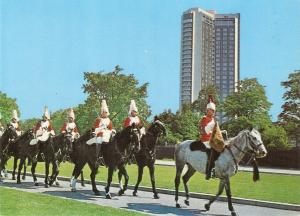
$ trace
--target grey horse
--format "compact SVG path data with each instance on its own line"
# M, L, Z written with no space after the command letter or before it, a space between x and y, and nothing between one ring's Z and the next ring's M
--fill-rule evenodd
M237 214L234 209L231 200L230 177L236 174L238 164L247 153L253 154L259 158L266 156L267 152L265 147L263 144L260 133L255 129L250 130L242 130L237 136L226 141L226 147L215 163L215 177L220 179L219 188L218 193L213 197L209 201L205 206L206 211L210 210L210 205L218 198L225 188L228 201L228 206L232 216L236 216ZM180 182L180 178L185 165L187 164L188 169L182 178L186 194L185 204L189 206L189 192L187 183L192 175L197 171L205 174L207 159L207 155L205 152L197 151L190 151L190 144L194 141L188 140L177 145L175 152L176 173L175 182L175 199L177 208L181 207L178 201L178 190Z

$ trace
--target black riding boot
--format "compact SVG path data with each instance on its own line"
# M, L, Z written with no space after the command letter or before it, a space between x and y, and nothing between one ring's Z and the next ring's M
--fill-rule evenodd
M210 156L208 158L206 169L206 178L204 179L209 180L211 177L212 169L214 168L215 164L215 160L217 156L217 152L213 149L211 149L210 152Z

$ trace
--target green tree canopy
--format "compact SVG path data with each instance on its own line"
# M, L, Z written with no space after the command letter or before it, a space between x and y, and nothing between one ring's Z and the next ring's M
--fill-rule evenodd
M84 78L86 82L83 86L84 92L88 94L88 96L85 102L84 107L79 107L78 112L87 114L87 110L93 113L82 119L79 117L78 122L85 122L91 118L95 118L100 111L101 104L101 100L105 99L109 107L110 114L110 118L113 119L114 126L119 129L121 128L124 120L128 115L129 108L130 102L133 98L135 100L137 105L140 117L145 120L151 115L150 106L146 103L148 83L145 83L139 86L139 83L135 78L133 74L127 75L121 73L122 69L117 65L114 70L110 72L106 73L102 72L94 73L96 72L84 72Z
M283 105L282 106L283 111L279 114L279 119L282 123L288 134L290 136L296 140L296 145L300 147L300 70L297 70L293 73L289 74L289 80L287 81L282 82L281 84L286 90L286 91L283 96L284 101L285 101Z
M271 104L268 100L265 93L264 86L258 83L257 79L253 78L254 79L246 79L239 82L238 88L238 92L233 93L226 98L223 104L223 110L228 118L229 116L229 120L221 125L222 128L227 130L230 136L235 136L244 129L255 127L261 131L264 143L266 146L271 147L287 148L288 144L286 135L280 126L273 125L270 117L268 113L271 106Z
M16 99L8 97L6 94L0 91L0 111L2 119L1 120L2 124L6 124L9 123L12 117L12 112L15 108L16 111L17 109L18 115L20 118L20 113L19 108L17 104Z

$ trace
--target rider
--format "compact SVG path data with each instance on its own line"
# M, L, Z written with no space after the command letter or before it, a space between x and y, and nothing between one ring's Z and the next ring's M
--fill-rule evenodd
M211 177L211 173L212 169L214 166L214 162L217 156L217 152L212 148L211 147L209 143L212 133L216 123L214 117L216 109L216 106L211 96L209 96L209 100L206 108L206 115L199 122L200 141L205 145L208 151L208 157L206 169L206 180L210 179Z
M74 140L79 138L80 136L77 126L75 122L75 115L73 109L71 108L68 113L67 115L68 117L68 121L64 123L64 124L61 129L61 133L64 133L71 132L72 136L72 141L74 141Z
M11 122L9 124L13 126L15 129L18 136L20 136L22 132L19 126L19 121L18 114L16 110L13 110L12 115Z
M96 119L93 128L94 128L94 132L93 132L95 137L94 137L87 141L87 144L90 145L95 143L96 145L96 150L97 158L98 158L101 147L100 145L103 144L105 144L109 142L112 134L114 132L112 122L109 118L108 116L110 115L109 110L107 105L106 100L102 100L101 105L101 114Z
M129 116L124 120L123 124L124 128L126 128L130 126L132 126L133 122L138 127L140 131L140 135L142 136L146 134L146 133L143 122L141 120L138 116L138 109L134 100L131 100L130 106L129 109ZM131 153L130 152L129 159L129 164L131 163L133 154Z
M129 111L129 116L124 120L123 124L124 128L126 128L134 123L137 125L143 135L145 134L145 130L144 125L140 118L138 116L138 110L136 104L134 100L131 100Z
M40 141L44 142L47 141L50 135L54 136L55 134L55 133L50 121L50 115L47 107L46 106L44 111L43 118L43 119L37 123L34 129L35 138L31 140L30 145L35 145L38 144L37 148L40 152L43 147L39 145L39 140ZM43 155L41 152L41 156L43 157Z

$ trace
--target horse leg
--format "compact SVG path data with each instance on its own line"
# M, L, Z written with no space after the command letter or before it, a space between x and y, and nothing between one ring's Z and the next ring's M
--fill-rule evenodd
M26 178L26 169L27 171L26 158L24 161L24 166L23 164L24 168L23 166L24 169L23 176L22 175L22 180L25 180Z
M76 183L77 179L81 172L85 164L85 162L81 162L80 164L75 164L75 166L73 170L73 174L71 175L73 175L71 179L71 188L72 186L71 190L72 192L76 192Z
M82 170L80 174L81 178L81 186L84 187L85 187L84 178L83 172Z
M15 176L15 172L17 168L17 166L18 158L16 157L14 157L14 162L12 174L12 180L16 180Z
M155 168L154 164L152 164L148 166L149 170L150 177L152 186L152 190L154 194L154 199L159 199L160 197L159 198L158 194L156 190L155 181Z
M24 162L25 164L25 159L20 159L19 167L18 168L17 183L20 184L21 182L21 181L20 177L23 165Z
M37 186L39 185L37 181L37 178L35 174L35 170L37 165L37 161L35 160L32 161L31 171L34 182L34 185Z
M225 182L222 178L219 183L219 189L217 194L215 195L217 196L212 197L206 205L205 203L205 208L207 212L210 208L210 205L222 194L225 186Z
M59 168L58 161L56 160L52 162L52 172L49 183L50 187L54 182L56 182L56 186L59 186L59 182L57 181L57 177L59 173Z
M100 193L96 186L95 178L98 171L98 166L94 165L96 164L92 162L88 162L89 168L90 166L91 172L90 177L92 185L92 189L95 195L100 195Z
M137 196L137 192L138 188L139 185L142 180L143 172L144 167L140 165L139 167L138 165L138 177L137 182L134 189L133 194L133 196Z
M186 196L186 200L184 201L187 206L189 206L189 196L190 198L189 191L188 184L187 184L190 178L194 175L196 171L192 166L188 165L188 169L187 171L182 178L185 190Z
M108 173L107 184L105 188L106 195L106 199L111 199L110 191L110 187L112 180L114 169L114 167L110 166L108 168Z
M228 207L231 212L231 214L232 216L236 216L237 214L234 209L233 207L231 198L232 196L231 194L230 181L229 177L226 178L225 187L226 193L228 201Z
M50 164L48 160L46 160L45 163L45 178L44 182L45 184L45 188L48 188L49 186L48 180L49 174L49 166Z
M127 189L129 178L128 173L127 175L127 171L124 164L123 164L118 167L119 169L120 174L121 172L121 176L123 175L125 179L125 182L122 188L119 190L118 195L120 196L124 194L124 193ZM121 184L120 180L119 178L119 181Z
M180 204L178 202L178 191L180 183L180 179L182 171L184 167L184 164L176 164L176 174L174 182L175 182L175 198L176 206L177 208L181 208Z

